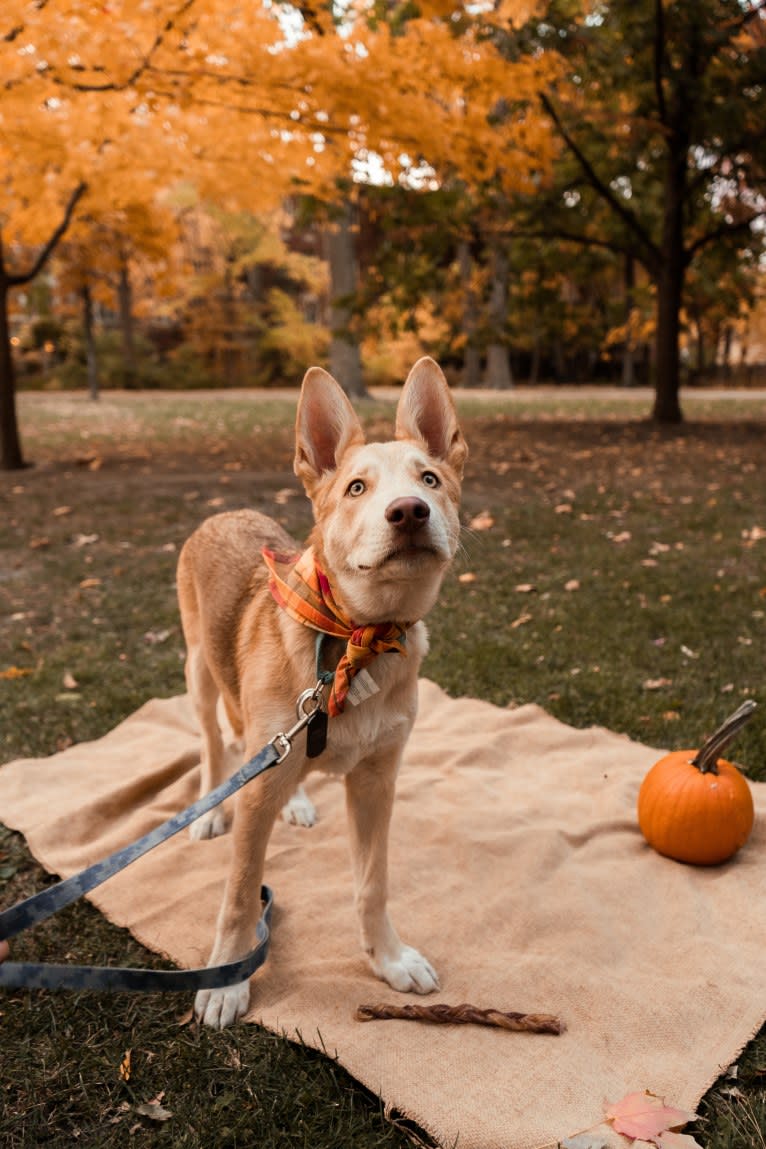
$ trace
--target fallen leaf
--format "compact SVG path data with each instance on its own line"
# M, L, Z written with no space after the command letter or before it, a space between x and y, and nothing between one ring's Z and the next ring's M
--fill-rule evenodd
M535 592L537 588L535 584L527 583L521 583L523 584L518 584L514 587L514 591L518 593L530 593Z
M41 549L50 546L50 539L46 536L42 536L40 537L34 537L29 540L28 547L31 549Z
M129 1081L131 1076L132 1062L132 1049L128 1048L125 1052L119 1067L119 1076L124 1081Z
M475 582L477 577L475 573L469 572L464 572L458 576L458 582L466 584Z
M162 630L151 630L146 632L143 636L145 642L152 645L164 643L170 636L172 630L166 629Z
M207 500L207 506L214 508L224 505L225 501L224 497L220 496Z
M676 721L680 719L680 713L675 710L670 710L663 712L662 716L664 720L669 721Z
M495 521L488 510L483 510L469 521L469 529L477 531L483 531L491 529L494 525Z
M557 514L568 514L572 513L573 509L572 505L569 503L562 503L554 506L554 512Z
M602 1135L586 1133L582 1133L565 1139L561 1143L561 1149L608 1149L608 1144Z
M607 537L614 543L621 544L630 541L632 537L631 532L626 530L615 534L608 533Z
M67 690L76 690L79 684L70 671L66 671L63 676L62 683Z
M693 659L699 658L699 653L694 651L687 646L682 644L680 648L682 653L685 657Z
M705 1149L693 1136L686 1134L669 1131L660 1134L654 1141L655 1145L660 1149Z
M605 1115L616 1131L630 1137L653 1140L660 1134L684 1125L695 1118L696 1114L666 1105L663 1099L648 1091L631 1093L606 1109Z
M54 509L52 513L56 517L60 517L65 516L71 513L73 509L69 506L63 505Z
M94 577L90 577L82 580L79 584L80 589L92 589L100 586L102 582L101 578Z
M274 494L274 502L278 505L285 505L289 499L299 493L294 488L282 488Z
M72 545L75 547L79 548L90 545L98 541L99 535L95 533L93 534L77 534L73 540Z
M163 1122L171 1119L173 1115L171 1111L161 1105L156 1101L149 1101L135 1106L134 1112L141 1116L144 1116L158 1122Z
M518 628L532 620L533 616L527 613L524 613L510 623L510 628L514 629Z
M0 679L7 680L15 679L31 675L33 672L32 668L21 668L13 665L0 672Z
M653 691L662 689L673 684L673 680L668 678L661 677L654 679L648 679L644 681L642 685L643 689Z
M580 589L580 584L579 580L575 579L570 579L564 586L565 591L571 592Z

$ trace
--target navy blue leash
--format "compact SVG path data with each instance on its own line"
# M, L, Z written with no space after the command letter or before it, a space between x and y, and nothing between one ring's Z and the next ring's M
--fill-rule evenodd
M314 689L305 691L297 702L298 722L286 733L280 732L259 752L222 784L136 841L65 880L41 891L0 913L0 939L6 940L43 921L96 887L215 807L260 774L280 763L290 752L294 736L308 725L313 715L320 711L323 684L320 680ZM261 890L263 910L256 928L257 944L246 957L214 967L185 970L153 970L124 967L73 966L10 961L0 962L0 988L28 988L108 990L153 992L218 988L239 983L250 977L267 960L273 897L271 889L264 885Z

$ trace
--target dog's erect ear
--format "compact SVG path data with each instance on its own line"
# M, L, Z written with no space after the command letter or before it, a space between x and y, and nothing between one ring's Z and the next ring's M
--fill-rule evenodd
M335 470L344 451L351 445L364 442L363 429L344 391L331 375L321 368L313 367L308 370L304 378L298 405L296 423L296 451L293 469L308 491L325 472Z
M422 357L413 367L405 383L398 405L396 419L396 437L400 439L411 438L423 440L432 456L445 460L462 478L463 468L468 450L458 423L457 415L445 376L436 362L428 357Z

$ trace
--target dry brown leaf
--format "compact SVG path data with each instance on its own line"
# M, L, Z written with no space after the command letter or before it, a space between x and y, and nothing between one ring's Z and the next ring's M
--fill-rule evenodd
M13 665L0 672L0 679L5 680L9 680L21 678L32 674L33 670L30 668L23 668Z
M79 584L80 589L92 589L100 586L102 582L101 578L94 577L90 577L82 580Z
M60 517L68 515L72 512L72 506L63 505L54 509L52 513L55 517Z
M458 576L458 581L461 583L466 584L475 582L477 577L475 573L471 572L464 572Z
M156 1100L152 1100L147 1102L138 1104L134 1108L134 1112L137 1114L158 1122L164 1122L173 1118L173 1113L164 1107Z
M510 628L514 629L518 628L532 620L533 616L528 613L524 613L510 623Z
M674 680L663 677L659 678L651 679L646 679L642 684L643 689L651 691L659 690L672 685Z
M567 581L564 587L565 591L571 592L580 589L580 584L579 580L575 579L571 579Z
M278 505L286 505L289 499L299 493L294 488L282 488L274 494L274 502Z
M76 690L79 684L73 675L70 671L66 671L63 676L62 683L65 688L69 690Z
M119 1075L121 1079L126 1082L130 1080L132 1069L132 1049L128 1048L125 1052L119 1067Z
M143 636L144 641L148 644L152 645L161 644L167 641L171 634L172 633L170 629L164 629L162 630L148 630Z
M536 585L531 583L523 583L521 584L517 584L513 589L518 593L531 593L536 591L537 589Z
M471 519L469 523L469 529L476 531L485 531L491 529L494 525L495 521L489 510L483 510Z

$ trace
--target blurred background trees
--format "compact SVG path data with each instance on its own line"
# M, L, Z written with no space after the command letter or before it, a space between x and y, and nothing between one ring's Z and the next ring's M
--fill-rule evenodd
M529 381L652 383L656 395L652 416L663 423L680 420L679 387L683 379L747 379L743 367L762 358L766 152L766 3L752 0L497 0L486 5L424 0L230 6L219 0L110 0L108 6L73 0L64 8L34 0L8 0L0 17L0 418L3 466L22 465L14 400L16 385L109 387L294 385L310 362L326 362L357 395L371 384L399 381L415 353L437 355L453 382L502 388Z

